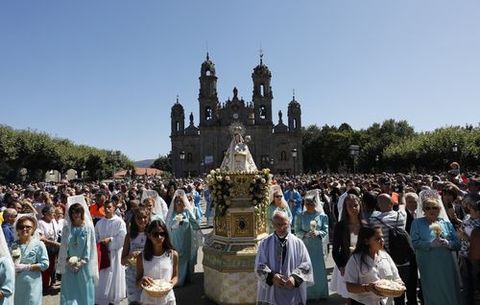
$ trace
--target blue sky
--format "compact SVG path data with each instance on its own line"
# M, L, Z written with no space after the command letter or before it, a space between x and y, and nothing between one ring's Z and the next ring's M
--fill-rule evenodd
M198 95L200 66L205 57L207 46L217 71L219 97L222 102L231 96L234 85L245 100L251 100L253 67L258 64L260 46L264 52L264 62L272 70L275 122L278 110L286 111L294 89L302 107L304 125L340 124L345 121L355 128L364 128L388 118L406 119L419 131L450 125L478 124L480 93L480 1L415 0L393 1L346 0L278 1L226 1L194 0L190 1L54 0L0 0L0 123L17 128L32 128L79 143L104 148L121 150L134 160L153 158L170 150L170 110L178 93L187 115L192 111L198 123Z

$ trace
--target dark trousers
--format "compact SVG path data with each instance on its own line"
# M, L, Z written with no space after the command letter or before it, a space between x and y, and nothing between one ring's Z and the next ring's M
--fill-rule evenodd
M458 260L459 258L459 267L463 285L462 294L464 305L475 305L474 296L476 283L474 273L473 274L474 269L471 261L466 257L459 255Z

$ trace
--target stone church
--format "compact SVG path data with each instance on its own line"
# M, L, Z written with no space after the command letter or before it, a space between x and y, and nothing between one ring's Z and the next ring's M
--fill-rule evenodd
M199 98L199 124L195 125L193 113L190 112L188 126L185 128L185 111L178 99L171 109L171 142L172 146L170 156L174 172L176 177L196 176L200 174L207 173L212 169L219 167L222 162L224 154L231 140L229 128L233 123L244 125L245 135L249 135L251 139L248 145L258 169L269 167L274 174L297 174L303 171L301 123L301 106L294 98L289 102L286 123L284 123L281 110L278 114L278 121L274 125L272 109L273 94L271 84L272 75L268 67L264 64L260 54L260 64L254 68L252 73L253 89L252 102L247 102L239 98L237 89L233 87L233 98L221 103L217 94L217 80L215 67L207 52L206 60L201 64Z

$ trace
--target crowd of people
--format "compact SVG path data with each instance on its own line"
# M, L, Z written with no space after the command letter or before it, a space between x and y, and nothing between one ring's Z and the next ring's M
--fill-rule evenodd
M269 236L260 243L254 269L258 277L258 304L306 304L307 300L328 299L330 289L344 297L346 304L386 304L467 305L480 303L480 179L474 175L462 175L454 163L450 172L436 175L392 174L367 174L345 175L330 174L302 175L294 177L274 176L270 191L270 205L267 209L267 228ZM55 282L61 282L60 304L118 304L127 297L129 304L176 304L173 290L161 298L152 298L142 287L152 285L155 280L163 280L177 287L190 283L197 258L197 251L202 243L201 225L212 226L214 209L208 187L202 179L165 180L151 177L147 179L102 183L67 182L0 185L1 220L3 233L0 238L0 304L42 304L42 295L51 293ZM383 278L403 284L407 289L401 297L388 298L374 284ZM328 283L325 259L330 252L335 263L332 278ZM207 202L203 210L200 204L202 198Z

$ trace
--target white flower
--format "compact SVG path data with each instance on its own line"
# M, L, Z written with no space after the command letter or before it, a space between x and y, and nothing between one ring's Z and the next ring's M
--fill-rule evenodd
M317 226L317 222L315 220L311 220L310 223L310 229L311 231L315 231L315 230Z
M215 175L216 171L215 173L215 170L212 169L210 172L210 175Z
M262 185L263 184L267 183L266 182L266 181L263 177L261 180Z
M225 180L228 181L230 181L230 177L229 176L225 176Z
M218 177L217 175L217 181L220 182L224 179L223 178L220 174Z
M207 174L207 180L211 180L212 176L210 173L208 176Z
M21 252L20 248L16 248L12 250L11 255L12 253L12 258L15 259L19 258L21 256Z
M73 256L68 259L69 264L73 265L74 264L78 263L79 262L79 258L77 256Z
M216 173L220 173L221 172L220 168L217 168L216 171Z
M179 223L183 220L183 215L181 214L177 214L175 217L176 222Z

